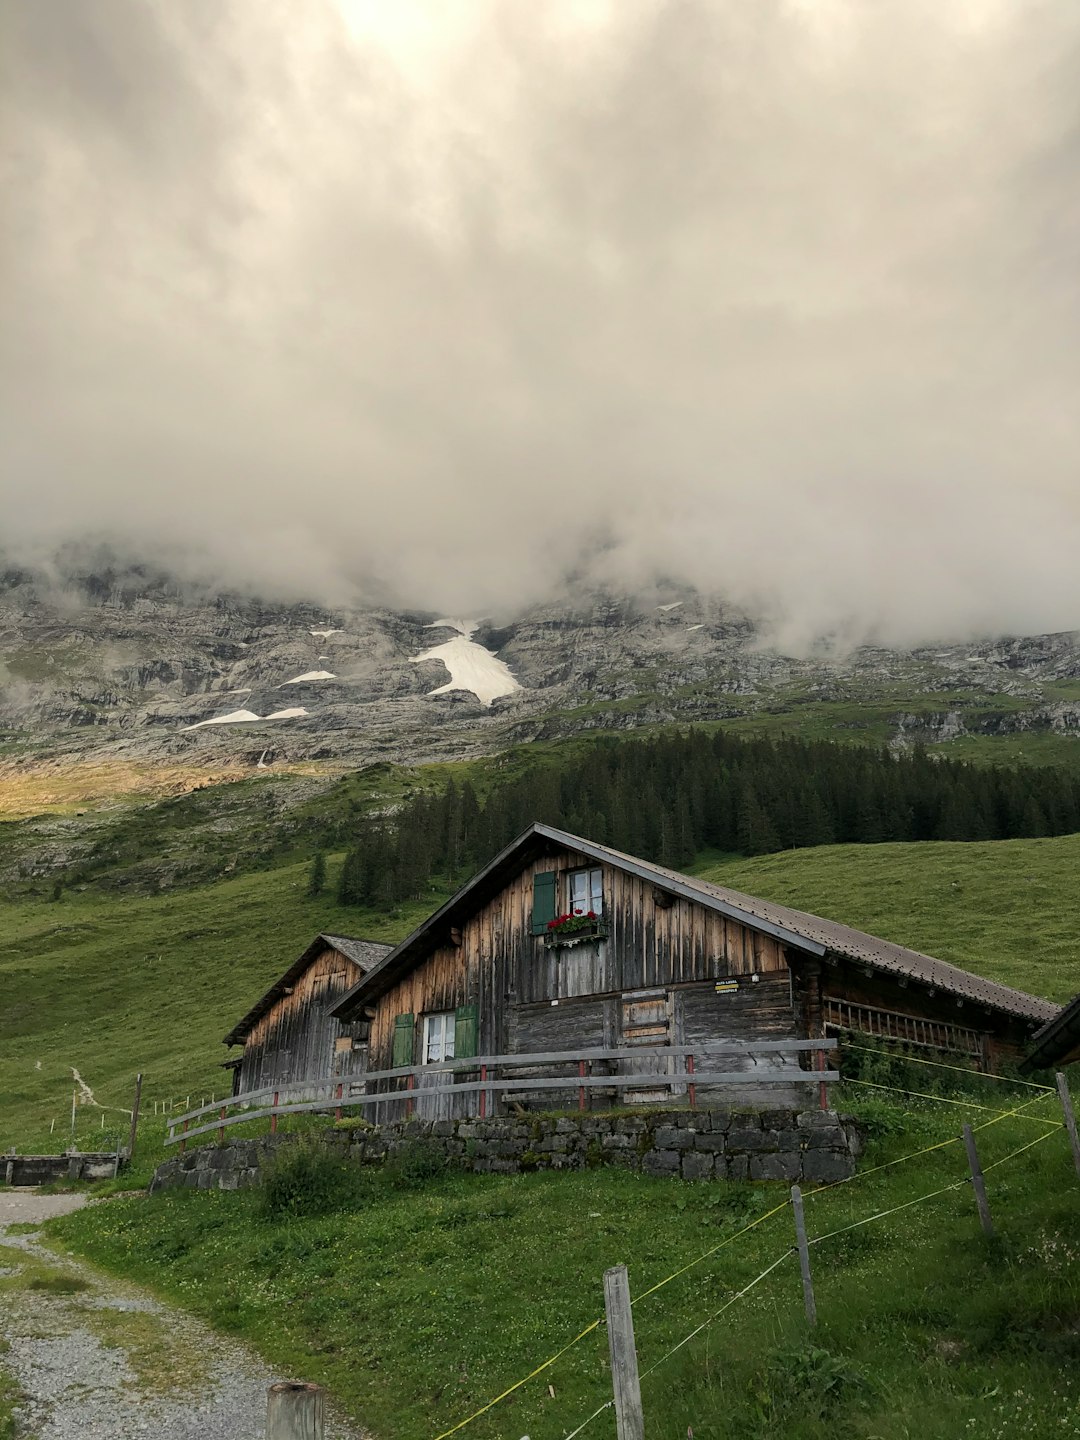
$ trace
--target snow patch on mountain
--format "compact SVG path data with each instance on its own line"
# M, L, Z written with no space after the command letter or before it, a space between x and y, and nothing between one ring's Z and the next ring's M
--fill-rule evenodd
M214 725L254 723L265 721L293 718L307 715L308 711L300 706L277 711L265 716L260 716L249 710L239 710L211 718L183 728L184 732Z
M495 698L510 694L522 688L505 663L470 637L478 627L478 622L449 619L441 619L424 628L449 628L459 632L455 638L412 658L413 664L436 659L450 672L450 681L427 693L433 696L460 689L471 692L488 708Z
M315 638L326 639L336 634L345 632L340 629L314 630L310 630L308 633Z
M309 671L282 683L285 685L290 685L338 678L332 672L320 671Z

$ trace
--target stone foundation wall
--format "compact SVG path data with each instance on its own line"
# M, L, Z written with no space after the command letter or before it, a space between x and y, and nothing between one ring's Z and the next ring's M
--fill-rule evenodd
M0 1179L4 1184L16 1186L35 1186L63 1179L80 1180L97 1180L115 1177L119 1158L114 1152L109 1154L95 1153L75 1153L68 1155L12 1155L0 1156Z
M514 1173L544 1169L578 1169L613 1166L648 1174L695 1180L762 1180L827 1183L851 1176L861 1143L854 1121L833 1111L770 1112L682 1111L630 1115L442 1120L428 1123L412 1120L387 1128L352 1127L314 1132L318 1143L362 1165L379 1165L396 1150L419 1141L435 1147L454 1164L475 1172ZM280 1146L297 1142L295 1136L268 1137L197 1149L172 1157L157 1168L150 1191L171 1187L235 1189L257 1184L261 1168Z

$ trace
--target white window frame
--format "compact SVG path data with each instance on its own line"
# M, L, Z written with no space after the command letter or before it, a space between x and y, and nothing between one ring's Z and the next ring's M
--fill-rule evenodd
M591 910L598 917L603 916L604 910L603 881L603 871L601 867L591 867L569 872L567 877L568 893L567 913L586 915ZM579 881L583 882L584 898L579 901L575 896L575 883Z
M424 1016L423 1042L422 1051L422 1065L435 1064L455 1058L455 1036L456 1014L454 1010L434 1012ZM437 1053L431 1054L432 1047Z

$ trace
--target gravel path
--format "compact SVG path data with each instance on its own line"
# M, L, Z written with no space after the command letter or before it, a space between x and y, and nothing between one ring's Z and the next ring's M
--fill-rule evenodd
M79 1194L39 1195L35 1190L0 1191L0 1335L9 1347L0 1359L25 1394L18 1413L21 1434L32 1440L162 1440L258 1440L265 1435L267 1386L286 1377L273 1374L251 1351L142 1291L41 1246L35 1233L9 1234L9 1225L40 1222L81 1207L87 1197ZM365 1440L361 1433L330 1420L326 1440Z

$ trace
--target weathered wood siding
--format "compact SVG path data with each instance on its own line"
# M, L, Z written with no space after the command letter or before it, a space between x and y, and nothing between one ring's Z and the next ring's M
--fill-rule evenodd
M308 1079L324 1079L333 1074L345 1076L361 1073L366 1067L365 1024L342 1025L329 1016L329 1010L361 976L360 966L332 948L326 948L312 962L287 996L282 997L254 1026L246 1042L240 1070L239 1091L248 1091L271 1085L295 1084Z
M577 997L608 995L657 986L666 989L704 982L715 999L712 981L731 976L769 975L783 978L778 993L787 993L787 968L781 945L772 938L726 919L689 900L675 899L666 908L656 903L653 884L604 865L604 918L610 931L606 940L553 949L531 931L534 874L555 870L559 875L558 905L568 905L568 872L597 867L586 857L568 849L526 865L503 891L462 924L460 945L447 944L434 952L379 1001L371 1035L371 1069L390 1067L394 1018L403 1012L415 1015L414 1059L419 1062L425 1014L476 1004L479 1012L479 1046L482 1053L522 1053L533 1050L620 1043L620 1022L616 1008L574 1002ZM742 1001L742 1022L749 1033L777 1034L774 1006ZM788 1033L795 1034L794 1014L788 1004Z

